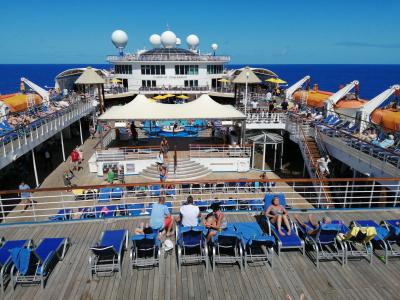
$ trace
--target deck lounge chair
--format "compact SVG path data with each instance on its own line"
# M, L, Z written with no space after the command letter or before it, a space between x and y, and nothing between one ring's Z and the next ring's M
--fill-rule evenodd
M390 257L400 257L400 219L396 219L398 220L384 220L383 223L388 232L386 236L383 237L384 241L386 241L387 249L385 255L385 262L387 262L388 261Z
M96 218L107 218L116 216L118 210L117 205L109 205L107 206L96 206L95 209L95 214Z
M56 260L63 260L70 244L69 239L67 238L45 238L39 241L37 246L32 249L26 248L14 248L11 252L13 264L11 271L11 278L12 288L15 289L16 284L41 284L42 288L44 288Z
M311 235L307 232L308 230L300 225L298 227L302 233L306 243L315 254L315 257L312 257L309 250L310 257L315 259L317 268L319 268L319 264L320 260L327 260L338 259L343 266L345 263L345 247L336 239L337 235L341 232L342 228L342 224L334 223L328 224L320 224L318 228L316 233ZM308 228L312 229L313 227L309 222L305 222Z
M341 241L345 248L345 258L347 264L349 258L360 258L365 257L372 265L373 247L371 241L371 237L367 235L368 227L359 227L352 222L350 228L345 225L340 221L333 221L333 223L341 224L341 230L339 234Z
M233 227L229 226L229 227L223 230L213 237L212 242L212 266L214 271L217 263L224 264L234 264L238 263L241 270L243 266L243 250L241 244L241 237L239 233L235 231Z
M130 252L131 272L136 267L143 267L158 266L160 260L161 254L160 247L160 243L157 232L150 233L152 234L147 234L135 235L131 237L132 245L131 252Z
M206 232L205 227L201 226L190 227L176 226L177 242L177 251L178 269L181 269L182 264L187 264L200 263L204 262L207 270L208 270L209 259L208 256L208 246L205 238Z
M56 215L52 216L49 217L49 220L54 221L61 221L68 220L72 219L72 209L68 208L64 209L62 209L58 211Z
M275 238L269 234L264 233L260 227L256 222L239 222L237 223L231 223L235 228L238 233L241 234L242 240L242 246L244 250L244 266L246 267L249 262L260 261L268 261L272 267L273 253L273 248L275 244Z
M128 234L127 230L120 229L118 230L111 230L103 231L100 238L100 242L91 248L92 253L89 257L89 262L91 279L95 275L111 275L115 272L119 272L119 276L121 277L122 259L123 250L128 247Z
M12 264L12 261L10 249L17 248L29 247L32 242L30 241L32 240L10 240L6 241L2 240L1 242L2 244L0 248L0 285L3 293L5 289L6 279L7 281L10 277L10 272Z
M112 188L111 188L105 187L107 188L101 188L98 193L98 202L109 202L111 198Z
M280 235L277 228L275 224L271 223L267 217L263 216L260 219L261 227L264 228L264 232L271 232L274 237L276 241L276 249L279 256L282 250L288 250L299 249L304 256L305 252L305 244L303 240L299 236L296 224L290 220L291 230L291 235L288 235L287 232L286 227L282 226L281 229L285 234L284 236Z

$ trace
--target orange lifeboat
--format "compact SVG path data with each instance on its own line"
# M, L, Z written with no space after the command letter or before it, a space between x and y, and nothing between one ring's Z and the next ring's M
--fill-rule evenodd
M0 97L0 101L1 101L8 106L11 112L16 112L26 110L28 106L28 94L27 94L13 93L15 94L1 95ZM36 105L42 103L42 98L38 95L33 93L34 97L34 101Z
M400 131L400 110L396 109L375 109L371 115L371 122L384 128L385 130L393 132L396 131Z
M293 97L295 101L300 103L304 103L308 106L316 108L323 108L325 101L334 93L323 91L316 90L318 91L313 90L309 91L301 90L300 91L296 91L293 95Z

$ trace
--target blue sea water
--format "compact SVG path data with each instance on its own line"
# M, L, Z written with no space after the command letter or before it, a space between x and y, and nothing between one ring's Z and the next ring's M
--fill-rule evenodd
M353 80L360 80L360 96L366 99L370 99L391 85L400 83L400 65L270 65L261 64L249 66L266 68L276 73L290 84L295 82L306 75L310 75L312 84L317 82L321 90L336 91L341 84L345 84ZM41 86L54 87L54 77L60 72L70 68L80 67L84 67L88 65L47 64L31 64L29 65L0 65L0 94L12 93L18 91L21 77L26 77ZM98 65L91 65L94 67L107 69L111 66L107 64L102 64ZM243 67L243 65L228 65L228 68L232 68Z

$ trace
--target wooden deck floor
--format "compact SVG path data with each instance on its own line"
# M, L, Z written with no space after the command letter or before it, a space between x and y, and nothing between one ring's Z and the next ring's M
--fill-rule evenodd
M169 255L162 260L159 268L148 269L131 272L128 265L129 257L125 251L121 280L117 276L89 279L88 263L89 247L95 243L103 230L124 228L132 232L141 219L131 218L109 220L22 226L0 227L0 235L8 239L32 238L36 241L43 237L70 237L72 244L64 260L56 266L43 290L38 286L18 286L14 292L9 285L1 298L6 299L178 299L284 299L288 293L296 300L303 291L306 299L400 299L398 288L400 281L400 260L393 260L387 266L375 256L372 266L366 260L350 261L344 268L337 262L322 262L319 271L307 256L303 256L298 251L282 253L280 257L276 256L272 269L269 265L259 264L251 265L247 270L241 272L238 266L217 266L216 270L206 272L204 265L184 266L180 273L177 269L175 254ZM334 218L340 218L347 222L353 219L364 219L371 218L379 221L383 219L400 217L400 212L371 212L328 213ZM228 214L228 221L253 221L254 217L249 214Z

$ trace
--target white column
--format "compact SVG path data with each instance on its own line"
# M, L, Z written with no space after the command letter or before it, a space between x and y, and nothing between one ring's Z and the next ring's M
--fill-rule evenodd
M31 150L32 154L32 158L34 171L36 186L37 187L39 187L39 182L38 177L36 164L35 157L34 149Z
M263 147L263 159L262 166L262 170L265 170L265 155L266 149L266 145L264 142Z
M277 144L274 144L274 172L276 168L276 156L277 148Z
M283 151L284 143L282 139L281 147L281 151L280 164L280 168L282 171L283 167L282 168L283 161Z
M62 154L64 163L66 160L64 146L63 136L63 132L62 129L60 133L61 135L61 139L60 137L61 142Z
M83 139L82 130L81 123L81 119L79 119L79 125L80 135L81 145L83 145Z
M255 158L255 143L253 140L252 158L252 168L254 168Z
M245 91L244 106L244 113L247 119L247 108L248 92L248 76L247 74L247 78L245 86Z

